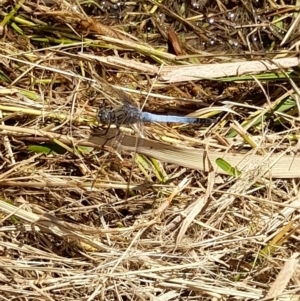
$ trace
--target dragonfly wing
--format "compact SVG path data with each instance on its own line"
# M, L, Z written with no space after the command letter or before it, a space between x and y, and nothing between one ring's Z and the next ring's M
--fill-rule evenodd
M101 92L105 95L109 95L110 98L115 99L120 103L126 103L131 105L135 105L133 101L128 94L127 94L120 89L115 87L112 85L108 83L103 79L101 78L100 82L102 90Z

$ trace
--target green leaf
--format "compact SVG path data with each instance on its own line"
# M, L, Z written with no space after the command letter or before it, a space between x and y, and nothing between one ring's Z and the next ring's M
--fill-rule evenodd
M216 163L219 167L230 175L236 177L242 174L241 173L237 168L231 166L228 162L221 158L217 158L219 159L216 159Z
M29 145L27 148L28 151L31 151L37 153L43 153L47 155L53 152L58 154L62 154L66 153L66 150L60 146L56 144L52 143L46 143L42 145Z

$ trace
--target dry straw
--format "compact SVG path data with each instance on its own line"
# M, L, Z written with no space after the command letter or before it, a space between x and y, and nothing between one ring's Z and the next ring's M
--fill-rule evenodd
M300 163L299 148L299 91L297 46L299 21L298 7L281 1L280 5L272 1L242 1L158 2L151 0L139 2L51 1L2 1L0 9L2 38L0 44L0 133L1 140L0 187L1 238L0 291L3 300L294 300L299 296L299 192ZM165 114L169 112L205 118L216 118L217 122L208 128L171 124L143 124L141 134L129 127L102 129L96 117L100 105L113 106L122 101L101 84L103 78L111 85L124 91L141 107L147 95L145 110ZM120 140L110 139L118 132Z

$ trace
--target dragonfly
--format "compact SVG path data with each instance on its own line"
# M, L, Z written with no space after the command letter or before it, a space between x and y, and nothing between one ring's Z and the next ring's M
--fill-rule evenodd
M108 107L101 107L98 111L97 117L102 125L109 126L113 124L118 128L123 125L132 125L137 123L146 122L155 123L153 122L162 123L175 123L192 124L205 125L207 126L215 123L217 121L215 119L207 118L200 118L183 116L165 115L161 115L148 112L140 111L138 107L134 103L132 99L123 91L108 84L105 84L105 86L109 85L110 92L111 92L117 97L121 104L113 109Z
M133 125L137 124L141 127L137 130L141 133L142 122L146 122L155 123L153 122L169 123L173 122L176 123L195 124L208 126L215 123L216 119L206 118L201 118L167 115L160 115L141 111L135 104L128 94L127 94L120 89L108 84L105 80L97 78L101 81L102 90L101 92L105 97L105 94L118 100L120 104L113 108L106 106L101 106L97 113L98 120L106 129L100 133L97 132L97 136L99 135L106 138L106 142L109 140L114 139L117 144L122 140L119 129L124 125ZM106 136L112 124L117 128L117 134L109 137ZM126 197L127 199L129 188L126 191ZM128 188L130 184L131 174L128 183ZM114 146L114 143L110 144Z

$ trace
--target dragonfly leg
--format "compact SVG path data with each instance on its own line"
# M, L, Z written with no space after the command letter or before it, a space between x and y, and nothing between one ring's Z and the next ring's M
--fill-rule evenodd
M110 128L110 124L109 126L102 125L104 126L99 127L103 130L104 133L102 134L103 136L107 135L108 132Z

